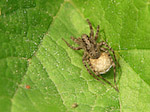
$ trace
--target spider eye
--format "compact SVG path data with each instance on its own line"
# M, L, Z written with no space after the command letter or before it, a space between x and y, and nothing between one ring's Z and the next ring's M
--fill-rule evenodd
M85 38L89 37L85 34L84 34L80 37Z

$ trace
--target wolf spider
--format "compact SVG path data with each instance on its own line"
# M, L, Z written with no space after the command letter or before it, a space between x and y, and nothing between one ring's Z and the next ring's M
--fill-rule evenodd
M103 84L104 84L99 78L103 79L106 83L110 84L118 93L119 91L117 87L116 80L116 64L114 62L112 57L109 52L110 51L112 52L116 63L118 63L113 49L109 46L106 42L102 41L100 43L96 43L96 41L98 38L99 28L99 24L97 27L97 31L95 37L94 36L94 32L91 24L89 20L90 19L87 19L88 25L89 23L90 31L90 36L89 36L85 34L82 35L80 39L80 37L78 38L71 37L71 38L75 43L79 45L79 47L73 47L66 41L62 38L64 40L68 47L69 47L74 50L78 50L83 49L84 51L84 53L82 61L83 63L90 75L92 75L92 76ZM111 67L113 67L114 73L114 81L115 85L114 87L111 83L101 76L101 74L108 72ZM94 73L94 74L92 73L93 71ZM88 63L88 67L87 65ZM104 46L106 47L103 47Z

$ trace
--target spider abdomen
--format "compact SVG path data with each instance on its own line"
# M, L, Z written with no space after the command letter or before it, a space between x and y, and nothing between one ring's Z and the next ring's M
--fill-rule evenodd
M102 52L101 56L97 59L90 59L91 66L90 64L90 66L92 70L101 73L99 74L103 74L107 72L108 70L109 72L109 70L112 66L112 62L110 58L108 53L104 52Z

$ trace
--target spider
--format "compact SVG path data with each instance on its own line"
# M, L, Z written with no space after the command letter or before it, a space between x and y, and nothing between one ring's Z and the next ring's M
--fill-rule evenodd
M114 51L106 42L102 41L100 43L96 43L96 41L98 38L99 29L100 29L98 24L97 29L95 37L94 36L94 32L91 24L89 20L90 19L87 19L88 25L89 23L90 31L90 35L84 34L80 37L79 38L75 38L71 36L71 38L75 43L79 45L79 47L74 47L70 45L67 41L62 38L64 40L68 47L69 47L74 50L79 50L83 49L84 50L84 54L82 60L82 61L88 72L91 75L97 80L101 82L101 83L105 85L99 78L100 78L110 85L118 92L119 92L118 87L117 89L116 78L116 65L115 63L116 62L119 66L119 63L117 61ZM103 78L101 74L104 74L109 71L111 67L113 67L114 73L114 82L115 86L108 81L104 78ZM113 60L113 59L109 52L111 51L114 57L115 61L115 62ZM104 46L106 47L103 47Z

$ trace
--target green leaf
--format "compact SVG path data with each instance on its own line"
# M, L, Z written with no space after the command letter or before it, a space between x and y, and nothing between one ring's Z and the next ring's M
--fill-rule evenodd
M68 0L64 1L60 0L56 1L57 0L17 0L7 1L2 0L0 3L0 63L0 111L5 112L66 112L66 111L73 112L103 112L107 111L120 112L142 112L140 111L148 112L150 104L150 77L149 73L150 61L149 55L150 55L149 49L150 37L149 25L150 21L150 2L147 0L143 1L139 0L126 1L120 0L116 1L112 0ZM103 85L96 80L90 75L88 73L82 63L83 51L75 51L67 47L62 38L64 38L72 45L77 46L71 41L70 36L79 37L84 33L89 34L90 31L86 19L90 19L95 31L98 24L100 27L99 40L106 40L111 47L115 50L118 59L121 66L117 68L117 83L120 92L118 94L109 84ZM113 70L111 69L108 73L103 76L113 84ZM71 108L74 103L79 105L75 108Z

